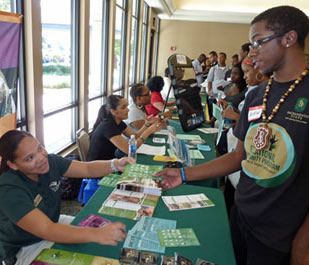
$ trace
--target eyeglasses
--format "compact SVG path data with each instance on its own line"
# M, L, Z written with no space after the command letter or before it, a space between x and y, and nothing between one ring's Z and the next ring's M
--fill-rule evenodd
M257 49L261 48L261 46L270 41L277 38L281 37L287 33L285 32L283 33L275 34L271 36L267 37L263 39L256 40L248 47L251 49Z

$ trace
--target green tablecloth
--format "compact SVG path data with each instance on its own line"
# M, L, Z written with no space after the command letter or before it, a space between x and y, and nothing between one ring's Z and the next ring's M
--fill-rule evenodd
M179 134L185 134L198 135L207 142L205 143L211 147L211 151L201 151L205 159L195 159L194 161L194 165L198 165L216 158L216 152L214 140L214 135L212 134L206 134L202 132L201 132L196 129L192 131L186 132L183 131L179 121L177 120L169 120L170 125L176 129L176 133ZM137 163L144 164L153 164L162 165L165 163L156 161L153 160L153 156L148 155L138 154L137 157ZM211 179L195 182L189 183L193 185L198 185L217 188L219 187L219 178L215 178L217 179ZM163 144L157 144L152 141L153 137L157 137L156 136L155 134L147 139L146 144L152 145L155 146L159 146ZM204 127L210 127L206 124L201 126L201 128ZM168 144L166 144L167 149L168 148ZM160 137L164 137L161 134ZM167 136L164 138L167 139Z
M221 265L234 265L235 262L230 233L228 220L226 212L224 199L221 191L217 189L190 185L182 185L172 190L164 191L163 195L178 195L204 193L215 203L215 207L169 212L161 197L155 211L154 217L177 220L177 228L193 228L200 242L200 246L171 248L166 248L165 255L173 255L175 251L193 260L194 264L197 258L205 259ZM72 244L68 245L62 244L55 244L53 248L118 259L120 255L120 250L124 243L120 243L117 247L99 245L92 243L87 244ZM73 223L75 225L90 214L100 215L97 212L101 205L111 192L113 188L100 187L94 195L84 207L74 220ZM137 221L104 215L101 215L112 221L120 221L126 224L127 230L131 229Z

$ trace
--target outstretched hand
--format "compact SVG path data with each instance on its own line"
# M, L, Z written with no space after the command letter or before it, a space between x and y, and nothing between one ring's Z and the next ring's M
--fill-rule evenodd
M119 222L114 222L116 223L109 224L99 228L97 228L97 236L95 242L104 245L108 245L117 246L118 242L122 241L126 238L126 234L125 230L126 228L124 224Z
M132 158L126 157L122 157L124 158L118 159L115 161L115 166L119 171L123 172L125 170L125 166L128 164L134 164L137 162Z
M162 180L160 180L158 179L157 181L160 187L161 187L165 190L171 189L176 187L182 184L182 180L181 176L180 169L171 168L167 168L154 174L152 175L155 177L157 177L162 176Z

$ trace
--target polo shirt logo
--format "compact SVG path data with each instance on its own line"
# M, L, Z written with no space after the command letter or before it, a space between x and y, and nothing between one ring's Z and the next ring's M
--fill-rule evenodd
M298 98L298 99L294 108L295 112L303 112L305 109L307 105L308 101L308 99L306 98Z
M54 181L50 183L49 186L49 187L52 191L57 192L59 188L60 184L60 181Z
M37 195L33 201L34 202L34 206L37 207L42 200L42 196L39 194L37 194Z

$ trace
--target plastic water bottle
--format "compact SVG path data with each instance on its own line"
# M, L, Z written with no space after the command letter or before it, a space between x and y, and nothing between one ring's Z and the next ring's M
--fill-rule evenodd
M231 128L233 123L233 120L232 120L228 118L224 118L224 128ZM233 111L233 107L232 102L228 102L228 104L226 108L227 109L229 109Z
M130 139L129 140L129 148L128 157L131 157L136 160L137 158L137 142L135 138L135 135L131 135Z

